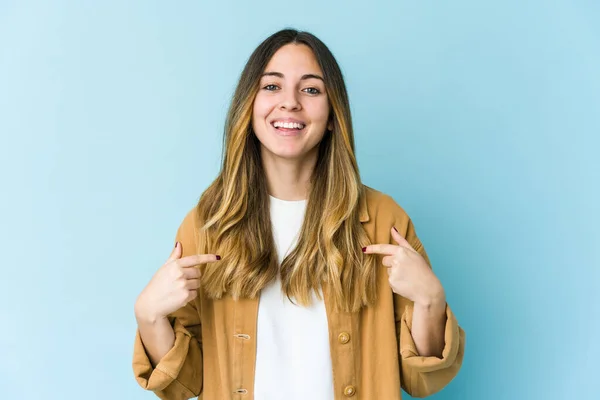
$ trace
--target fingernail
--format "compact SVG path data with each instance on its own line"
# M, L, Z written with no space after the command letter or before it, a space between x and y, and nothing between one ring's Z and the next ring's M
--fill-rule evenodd
M362 249L363 252L366 252L366 249L368 248L364 247Z
M220 255L216 255L216 259L219 260L221 260L221 256Z
M394 227L392 228L398 233L399 233L397 229Z

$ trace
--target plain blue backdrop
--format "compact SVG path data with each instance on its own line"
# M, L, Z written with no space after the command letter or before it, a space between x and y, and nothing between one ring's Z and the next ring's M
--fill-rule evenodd
M135 326L133 307L136 297L170 253L178 224L219 171L224 117L238 77L251 51L272 32L289 26L310 31L327 43L342 67L350 95L360 172L366 184L391 195L411 216L467 338L464 366L455 380L432 399L597 399L600 350L599 271L600 91L600 1L431 1L353 2L348 0L294 2L0 1L0 172L1 176L0 387L1 399L150 399L154 396L138 387L130 367Z

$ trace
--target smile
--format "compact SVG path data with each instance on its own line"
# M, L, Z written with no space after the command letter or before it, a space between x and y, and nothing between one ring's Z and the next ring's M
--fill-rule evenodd
M301 134L305 131L306 125L299 123L287 123L275 122L270 124L274 129L278 135L283 136L297 136Z

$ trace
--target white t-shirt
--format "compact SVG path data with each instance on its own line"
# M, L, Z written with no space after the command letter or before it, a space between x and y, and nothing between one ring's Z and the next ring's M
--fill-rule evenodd
M257 326L257 351L255 377L255 400L334 400L332 369L327 318L324 303L313 294L313 304L309 307L295 305L288 300L281 290L281 283L279 279L262 290L259 303ZM270 196L271 219L279 263L295 247L304 217L307 200L287 201Z

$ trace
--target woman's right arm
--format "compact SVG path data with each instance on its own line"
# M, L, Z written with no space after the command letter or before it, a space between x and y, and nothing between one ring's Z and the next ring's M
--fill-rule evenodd
M195 226L191 211L181 225L177 233L177 243L169 259L155 274L139 296L135 305L135 315L138 326L135 339L133 359L133 368L136 379L142 388L152 391L160 398L166 400L181 400L199 396L202 390L203 380L203 369L201 327L201 318L197 300L200 277L200 273L197 265L216 261L217 257L212 254L197 255L193 239Z
M196 307L193 301L166 317L159 319L152 323L139 322L135 339L133 359L133 369L137 382L142 388L152 391L160 398L164 400L180 400L193 398L199 396L202 391L203 383L203 362L200 318Z
M168 352L173 347L175 340L175 335L172 327L167 317L153 317L143 315L143 312L136 309L135 314L139 333L146 350L149 359L153 366L156 366L159 362Z

